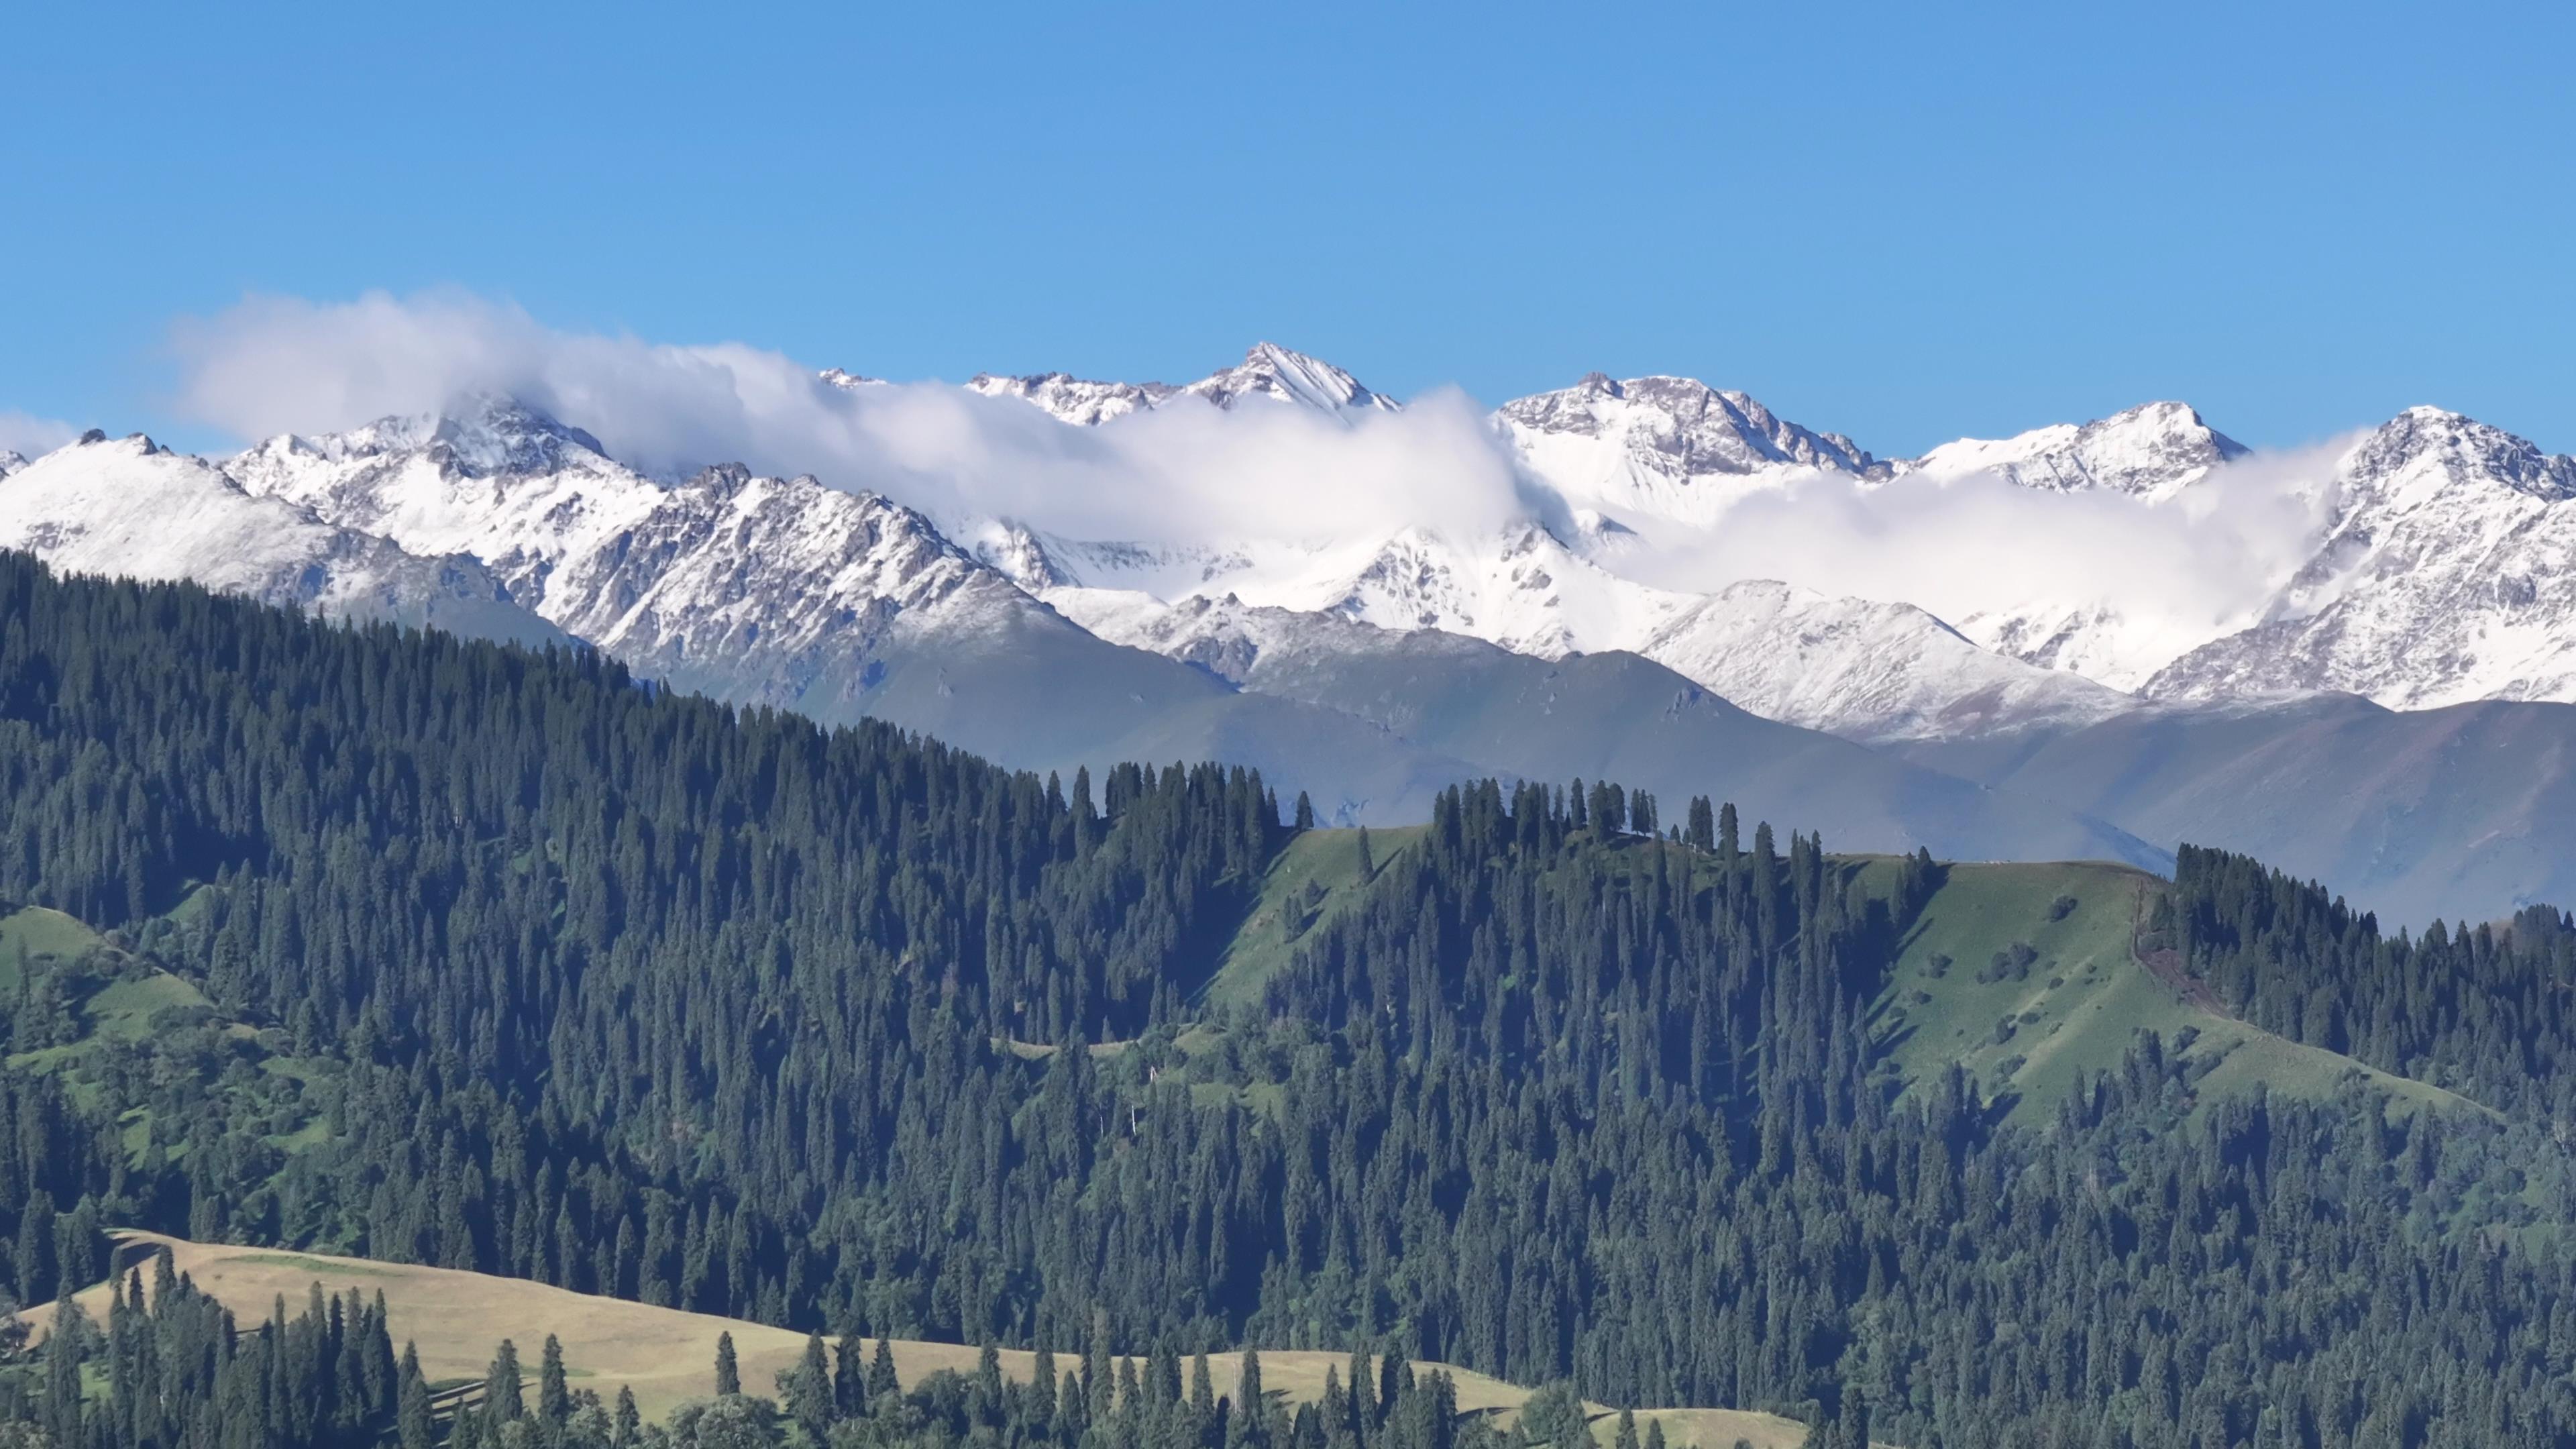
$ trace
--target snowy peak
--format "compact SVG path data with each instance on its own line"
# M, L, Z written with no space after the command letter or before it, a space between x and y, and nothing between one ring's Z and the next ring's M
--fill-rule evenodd
M0 478L5 478L28 465L29 460L22 454L13 450L0 449Z
M333 616L445 627L459 632L525 642L560 642L562 635L513 602L502 582L472 558L411 553L382 538L329 523L286 501L253 496L203 458L176 454L139 434L121 440L86 442L58 450L13 472L0 492L0 547L25 549L61 571L189 581L271 603L317 609Z
M1365 411L1400 411L1401 405L1364 387L1347 370L1266 341L1257 343L1247 353L1243 363L1181 388L1181 392L1206 399L1224 409L1249 398L1294 403L1337 415Z
M606 450L596 438L508 397L474 396L447 412L388 417L350 431L307 438L288 434L260 444L243 457L307 453L347 464L369 459L425 457L444 470L475 478L552 473L577 463L596 465L606 462Z
M1878 468L1876 460L1843 435L1816 432L1781 418L1747 393L1715 389L1695 379L1653 375L1620 381L1595 371L1570 388L1518 399L1497 410L1507 426L1524 433L1616 441L1641 465L1668 478L1753 474L1781 468L1813 468L1866 476Z
M2349 691L2398 709L2432 708L2480 699L2576 700L2576 458L2548 455L2526 440L2455 413L2419 406L2372 430L2339 460L2332 480L2333 518L2313 556L2272 597L2262 622L2189 651L2160 671L2144 687L2150 695L2210 700L2316 690Z
M1078 379L1062 372L1021 375L979 374L967 383L969 389L985 396L1014 398L1034 405L1067 423L1092 427L1119 417L1163 406L1186 395L1228 410L1247 400L1294 404L1337 416L1370 411L1398 412L1402 405L1367 388L1343 368L1263 341L1247 351L1244 362L1179 388L1160 382L1134 383Z
M2454 412L2423 406L2410 409L2366 435L2343 465L2347 512L2360 494L2388 491L2390 484L2403 480L2412 492L2455 489L2490 490L2499 488L2551 503L2576 496L2576 457L2546 454L2530 441Z
M1079 426L1096 426L1112 419L1156 407L1178 390L1160 382L1140 384L1077 379L1061 371L1019 376L980 374L969 380L968 389L985 396L1012 398L1034 405L1062 421Z
M923 515L874 494L837 491L808 476L778 479L725 463L680 480L646 477L579 443L578 430L560 428L523 409L488 408L469 418L389 419L344 435L270 440L232 463L248 492L415 551L468 555L486 562L514 599L548 622L673 685L739 701L798 708L833 721L856 717L909 659L953 662L996 641L1070 638L1069 627L1002 575L953 544Z
M824 384L846 391L855 391L865 388L887 385L886 380L855 373L834 367L822 370L817 376Z
M1907 468L1946 479L1990 472L2018 486L2057 492L2107 490L2152 499L2164 498L2200 480L2215 466L2245 455L2247 448L2213 429L2187 404L2167 401L2144 404L2083 425L2058 424L1999 440L1964 439L1933 449Z

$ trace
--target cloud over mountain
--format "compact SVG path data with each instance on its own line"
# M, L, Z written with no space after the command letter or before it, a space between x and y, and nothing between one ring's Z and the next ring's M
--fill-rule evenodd
M548 328L517 307L453 292L401 298L376 292L343 304L265 297L174 329L187 413L245 439L351 427L385 416L447 411L472 395L503 394L588 429L621 461L661 474L732 460L772 474L812 473L834 486L881 491L934 511L1013 518L1056 533L1091 537L1300 536L1424 524L1469 529L1489 528L1529 508L1510 458L1464 395L1437 393L1402 411L1367 411L1347 418L1300 407L1167 406L1094 429L1070 429L1020 402L935 384L838 387L786 355L741 344L678 345Z

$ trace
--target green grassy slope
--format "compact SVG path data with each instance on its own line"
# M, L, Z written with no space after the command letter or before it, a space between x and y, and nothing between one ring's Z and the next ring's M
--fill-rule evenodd
M1265 984L1289 963L1303 937L1362 897L1358 829L1317 829L1299 833L1274 861L1265 876L1260 896L1239 927L1200 997L1209 1004L1233 1005L1260 1001ZM1380 872L1399 853L1417 842L1427 827L1415 826L1367 830L1372 861Z
M1901 1075L1915 1080L1956 1060L1990 1093L2010 1094L2015 1115L2038 1119L2088 1072L2116 1067L2140 1030L2154 1030L2171 1045L2189 1035L2188 1055L2214 1063L2202 1083L2203 1099L2266 1087L2276 1093L2319 1099L2355 1082L2387 1095L2394 1111L2425 1104L2475 1110L2474 1104L2438 1088L2378 1071L2340 1055L2286 1041L2221 1014L2204 995L2159 977L2132 953L2133 930L2150 892L2164 887L2153 875L2111 863L2071 863L1953 865L1913 926L1877 1010L1878 1039ZM1874 861L1864 871L1893 869Z
M223 1014L194 984L117 945L75 918L50 908L28 907L0 917L0 990L15 998L23 987L45 986L60 1004L50 1043L9 1053L4 1062L12 1070L58 1074L75 1102L93 1108L100 1098L96 1077L108 1052L140 1054L153 1081L190 1074L206 1089L255 1098L269 1112L273 1144L290 1153L320 1140L324 1124L305 1102L302 1088L318 1073L334 1069L323 1059L294 1057L283 1032L263 1032ZM122 1119L126 1145L138 1158L155 1140L150 1111L136 1107ZM185 1145L174 1136L161 1144L172 1157L184 1156Z

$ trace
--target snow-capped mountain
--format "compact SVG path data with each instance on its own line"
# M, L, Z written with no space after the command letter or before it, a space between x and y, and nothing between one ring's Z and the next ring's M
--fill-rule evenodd
M1904 467L1880 462L1847 438L1789 423L1749 396L1670 376L1615 381L1596 372L1572 388L1508 403L1493 419L1527 474L1562 502L1552 522L1535 516L1473 536L1409 526L1375 537L1083 541L1044 534L1002 519L961 524L979 556L1081 620L1101 617L1082 593L1174 603L1210 598L1399 630L1444 629L1545 659L1616 649L1644 652L1724 697L1777 717L1866 739L2093 719L2133 701L2083 680L1986 652L1922 609L1794 591L1748 589L1726 601L1653 586L1619 571L1630 519L1706 525L1747 493L1821 473L1880 483ZM1244 395L1214 384L1241 374L1301 381L1272 396L1335 413L1376 395L1340 369L1263 344L1242 367L1190 388L1074 381L1061 375L977 379L977 391L1020 398L1071 424L1090 425L1185 394ZM1349 637L1318 625L1315 639Z
M2576 700L2576 458L2547 455L2528 441L2454 413L2421 406L2368 433L2337 462L2330 482L2331 522L2313 557L2274 596L2264 622L2184 654L2147 681L2146 692L2160 697L2210 699L2318 690L2358 693L2395 709L2428 708L2480 699Z
M140 434L117 440L83 440L11 470L0 484L0 547L23 549L63 571L197 582L217 590L358 620L437 626L461 633L530 643L563 642L562 632L514 602L505 583L473 557L451 550L409 551L382 537L331 524L286 501L255 497L207 460L173 453Z
M1867 478L1885 477L1889 469L1844 436L1816 432L1782 419L1742 392L1718 391L1694 379L1654 376L1617 381L1595 371L1570 388L1505 403L1494 415L1526 467L1573 503L1694 524L1709 524L1747 492L1806 472L1827 471Z
M0 478L4 478L28 465L28 459L22 454L14 450L0 450Z
M1350 373L1334 365L1265 341L1252 346L1241 364L1220 371L1180 389L1182 393L1204 399L1220 407L1232 407L1248 399L1293 403L1335 414L1365 411L1398 412L1402 405L1363 386Z
M1081 380L1059 372L1021 376L978 374L967 383L968 389L986 396L1012 398L1027 402L1068 423L1088 427L1158 405L1178 390L1162 383L1138 384Z
M2414 408L2368 433L2295 484L2324 520L2304 559L2277 579L2243 617L2194 632L2127 615L2097 599L2049 598L1957 619L1962 634L1997 653L2159 699L2216 701L2340 690L2395 709L2420 709L2484 699L2576 700L2576 463L2498 429L2438 408ZM1982 471L2046 492L2116 491L2158 508L2181 506L2213 471L2247 454L2182 404L2162 402L2079 427L2048 428L2007 440L1951 443L1906 466L1908 472L1951 477Z
M361 615L360 582L467 580L483 599L547 639L581 638L660 680L732 700L790 707L832 722L876 715L1035 769L1126 759L1214 758L1257 765L1284 790L1310 790L1327 818L1389 822L1421 818L1433 792L1464 776L1542 770L1618 775L1667 792L1715 791L1783 815L1795 803L1854 847L1982 855L2108 853L2156 864L2158 849L2057 808L2003 796L1814 731L1759 718L1634 655L1573 653L1548 661L1420 624L1421 601L1482 609L1480 589L1548 594L1548 568L1581 577L1588 568L1539 530L1495 551L1521 577L1432 586L1364 566L1338 582L1343 608L1305 611L1225 609L1269 632L1237 668L1169 627L1212 603L1142 601L1125 625L1103 617L1104 590L1051 590L1089 631L948 541L925 516L887 500L718 464L685 478L652 478L618 463L588 434L503 400L448 414L390 418L339 434L270 438L222 466L132 441L66 450L0 486L0 503L22 510L0 532L69 566L192 578L223 588ZM1417 576L1450 567L1428 535L1412 542ZM1380 629L1359 616L1380 606L1415 609L1405 629ZM439 617L464 633L495 630Z
M1303 536L1231 536L1208 508L1062 514L1140 519L1141 538L1076 537L1029 518L927 515L895 499L725 464L659 477L627 466L584 431L504 400L317 436L273 438L220 463L97 434L31 462L0 455L0 547L23 547L66 569L180 579L350 618L386 618L510 640L586 640L669 683L839 721L881 717L1031 769L1128 759L1216 758L1259 765L1283 789L1311 789L1327 819L1413 821L1448 781L1484 772L1621 778L1666 793L1711 791L1860 843L1979 857L2098 852L2150 863L2177 838L2256 843L2314 788L2312 718L2341 690L2407 711L2465 701L2576 700L2576 462L2454 413L2416 408L2348 444L2257 460L2178 402L1892 461L1691 379L1588 377L1574 387L1505 404L1481 438L1430 412L1408 417L1342 369L1264 344L1239 365L1187 386L981 376L971 386L1085 429L1192 397L1226 411L1280 404L1350 421L1353 442L1489 447L1519 516L1471 527L1395 519L1359 531L1320 510ZM1728 576L1681 552L1827 504L1824 526L1909 527L1959 498L2047 546L2049 509L2075 510L2094 530L2181 526L2257 505L2278 511L2247 589L2222 594L2208 620L2038 568L2027 601L1946 619L1904 598L1848 598L1790 581ZM2495 801L2477 818L2439 818L2421 803L2462 749L2403 742L2556 740L2548 709L2493 702L2466 733L2348 701L2362 722L2331 737L2396 742L2339 817L2382 822L2365 880L2414 906L2557 887L2503 857L2553 841L2551 811L2512 794L2513 765L2479 774ZM1068 457L1117 458L1103 436L1066 439ZM1011 435L1044 459L1052 428L1024 422ZM881 382L835 371L820 381L856 393Z
M1987 472L2019 486L2061 492L2103 489L2153 500L2165 499L2205 477L2215 467L2247 455L2247 448L2209 427L2195 410L2180 402L2154 402L2087 423L2054 425L2000 440L1964 439L1946 444L1904 465L1905 470L1949 479Z
M1833 597L1773 580L1736 582L1677 611L1636 649L1758 714L1867 741L1976 734L2026 727L2088 724L2137 707L2135 698L2075 674L2036 668L1979 647L1929 613L1912 605Z
M253 499L402 543L477 556L528 609L650 676L730 701L789 707L833 724L882 717L1021 767L1065 770L1126 759L1225 758L1260 764L1283 788L1310 790L1328 819L1410 819L1443 784L1473 770L1326 709L1242 696L1203 673L1087 633L946 538L926 516L877 495L829 488L811 477L772 478L724 463L679 480L650 478L610 458L588 434L497 398L450 415L391 418L337 435L271 438L231 461L230 470Z
M1061 372L1021 375L979 374L968 382L968 389L987 396L1014 398L1034 405L1067 423L1089 427L1189 396L1228 409L1247 401L1291 403L1335 415L1373 411L1398 412L1402 405L1370 390L1342 368L1265 341L1250 348L1243 362L1186 385L1081 380Z
M248 492L415 549L484 559L521 601L563 629L659 676L696 683L725 675L721 694L837 714L818 686L854 700L873 685L867 662L886 647L933 637L969 637L1041 608L1003 577L949 543L922 515L872 494L837 491L811 478L759 478L738 465L715 465L679 483L651 479L610 459L590 435L503 400L487 400L464 415L392 418L336 436L271 438L234 459L230 470Z

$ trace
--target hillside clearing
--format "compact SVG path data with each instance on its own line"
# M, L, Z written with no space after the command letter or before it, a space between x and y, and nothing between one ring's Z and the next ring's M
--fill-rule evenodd
M1876 1040L1904 1079L1917 1082L1955 1061L1989 1094L2004 1097L2013 1116L2035 1105L2043 1115L2091 1073L2117 1068L2141 1031L2155 1030L2171 1047L2210 1065L2198 1088L2204 1100L2249 1093L2259 1086L2282 1095L2323 1100L2353 1083L2385 1095L2393 1112L2429 1105L2448 1110L2486 1110L2439 1087L2386 1073L2320 1048L2297 1044L2215 1011L2141 962L2132 950L2139 913L2164 881L2129 866L2096 862L1952 864L1911 929L1876 1007Z
M1200 993L1202 1000L1213 1005L1257 1004L1268 981L1292 961L1297 947L1316 929L1360 901L1373 872L1364 877L1360 867L1360 838L1366 834L1374 872L1383 871L1389 861L1419 840L1427 826L1372 829L1312 829L1299 834L1270 862L1260 894L1231 939L1215 971Z

